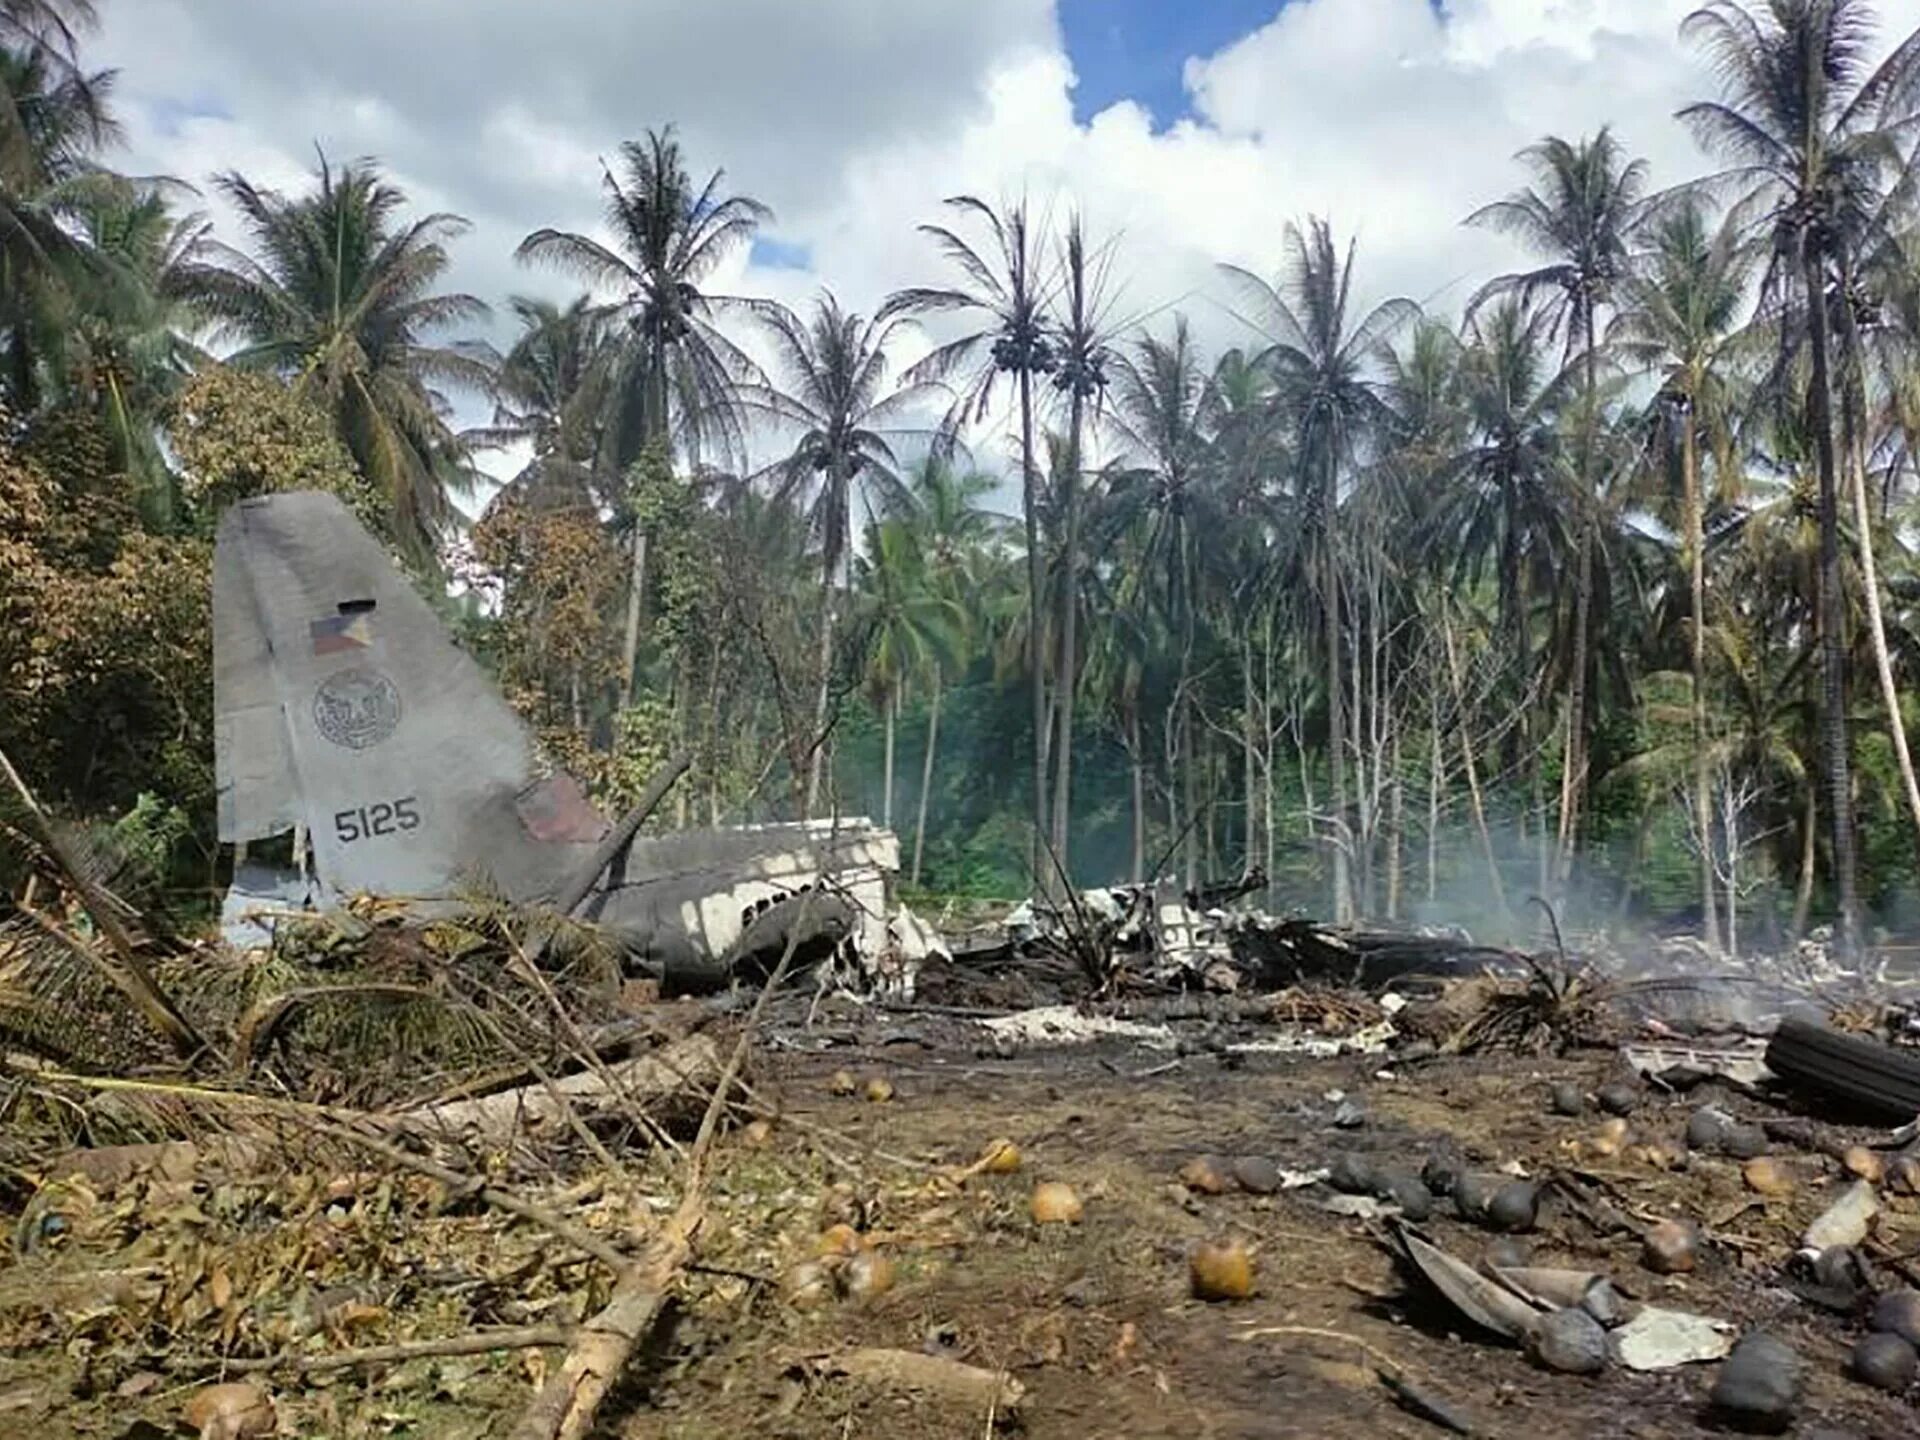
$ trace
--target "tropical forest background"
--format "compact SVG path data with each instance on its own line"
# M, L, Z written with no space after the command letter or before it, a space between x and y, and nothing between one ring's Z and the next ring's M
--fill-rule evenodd
M1650 927L1750 951L1828 924L1843 943L1919 922L1920 798L1908 744L1920 664L1920 203L1920 39L1881 35L1863 0L1708 0L1674 38L1699 58L1698 175L1657 190L1620 127L1539 139L1464 224L1502 230L1531 258L1443 314L1374 293L1364 244L1310 215L1274 236L1265 269L1220 268L1212 286L1241 338L1215 347L1177 307L1138 313L1126 303L1127 244L1061 194L961 196L924 218L924 280L865 313L723 293L713 276L772 216L670 125L606 139L603 224L590 234L537 228L519 246L530 294L473 297L447 284L464 220L415 205L374 159L320 155L304 187L118 173L113 76L86 63L107 0L0 0L0 746L52 809L106 833L181 897L212 897L230 864L213 837L209 580L212 527L233 498L300 487L335 491L373 528L563 764L615 811L679 748L696 757L661 826L864 812L900 830L905 893L929 904L1155 876L1187 885L1255 872L1259 901L1324 916L1528 930L1541 895L1572 925Z

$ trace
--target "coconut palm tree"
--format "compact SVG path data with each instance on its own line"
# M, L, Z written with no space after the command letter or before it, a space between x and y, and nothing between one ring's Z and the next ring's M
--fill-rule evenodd
M694 185L671 126L620 146L618 170L605 169L606 219L615 239L612 248L589 235L543 227L525 237L516 257L574 275L606 300L618 347L606 381L597 465L605 476L625 476L649 444L664 452L674 447L696 464L709 449L734 459L746 450L734 386L761 378L751 360L718 328L719 315L741 302L701 289L716 268L773 217L770 209L754 198L723 193L724 171L714 170L703 185ZM629 513L630 575L623 669L623 697L630 697L637 668L647 557L645 528Z
M1631 368L1652 374L1660 384L1648 416L1678 454L1681 481L1682 551L1689 577L1691 716L1693 754L1692 805L1697 834L1711 835L1711 762L1707 724L1707 617L1705 512L1700 459L1703 438L1722 478L1735 474L1733 426L1741 399L1736 393L1736 365L1752 331L1741 328L1752 267L1751 254L1740 245L1741 217L1733 214L1712 231L1697 203L1686 203L1653 225L1650 252L1620 286L1618 308L1606 342ZM1711 950L1719 947L1711 847L1701 846L1702 937Z
M468 443L493 449L525 444L532 451L527 464L509 486L555 489L555 500L615 505L623 498L599 483L605 478L595 465L607 381L616 361L607 314L584 295L563 306L544 299L515 295L508 305L522 329L498 366L493 424L467 435Z
M1631 236L1643 206L1647 172L1644 160L1628 160L1609 128L1603 127L1594 137L1573 143L1552 135L1523 150L1518 158L1533 174L1535 184L1471 213L1466 223L1497 229L1516 238L1547 260L1540 267L1495 278L1468 303L1469 315L1495 295L1516 295L1524 301L1546 300L1545 313L1564 337L1568 360L1580 357L1583 379L1578 468L1581 495L1596 492L1596 437L1599 414L1597 315L1628 271ZM1597 515L1591 514L1581 523L1558 834L1562 876L1575 846L1587 768L1587 697Z
M928 812L936 765L942 704L948 675L963 675L981 640L992 606L982 594L992 588L996 557L1006 552L1011 528L1005 518L982 507L995 485L991 477L975 471L961 471L937 457L929 457L916 467L910 479L912 505L902 516L913 529L915 549L926 588L949 604L960 624L945 631L946 649L935 648L923 677L928 685L928 718L909 878L914 887L920 884Z
M69 56L43 43L0 48L0 334L5 346L3 377L10 403L21 412L37 406L47 379L41 369L44 353L57 348L67 329L65 314L93 281L92 255L75 223L79 205L118 183L98 167L95 157L120 136L109 110L112 74L82 72Z
M864 637L869 697L883 719L883 825L893 826L895 734L900 702L907 685L927 678L937 687L939 672L961 652L967 615L957 596L928 565L915 515L908 513L879 519L868 527L866 548L857 565L855 624Z
M101 416L114 466L131 478L144 511L158 524L172 520L178 508L177 481L158 443L158 426L186 374L207 357L189 338L192 318L174 294L175 280L209 230L200 213L176 214L170 206L167 186L102 178L74 200L70 224L86 253L67 268L75 274L55 307L64 320L65 342L53 378L66 400Z
M1258 360L1273 376L1276 407L1287 429L1294 461L1302 554L1318 598L1327 694L1334 915L1343 921L1352 917L1353 899L1346 839L1352 832L1347 811L1337 515L1343 479L1370 439L1393 419L1379 374L1393 332L1418 318L1418 307L1405 299L1389 299L1354 321L1353 242L1342 253L1327 222L1313 218L1306 227L1288 226L1281 277L1273 285L1238 267L1224 267L1243 297L1243 317L1266 342Z
M1905 135L1920 109L1920 33L1903 40L1876 68L1868 62L1874 15L1866 0L1766 0L1765 5L1711 0L1686 19L1682 32L1703 49L1721 75L1722 97L1685 106L1678 114L1702 145L1729 167L1699 184L1719 194L1736 193L1751 234L1769 256L1761 282L1764 305L1781 320L1780 335L1793 350L1804 340L1810 368L1805 396L1819 490L1822 753L1842 949L1852 948L1858 937L1858 882L1846 697L1845 610L1839 553L1838 488L1828 293L1852 259L1846 246L1871 232L1890 184L1904 169Z
M1052 851L1069 873L1073 725L1080 664L1078 624L1081 606L1081 537L1086 426L1101 413L1111 353L1109 305L1110 246L1088 248L1083 219L1077 212L1068 219L1058 258L1059 291L1054 324L1058 364L1052 378L1055 390L1065 396L1068 418L1060 486L1057 496L1062 564L1058 612L1058 655L1053 696L1057 720L1052 753L1054 780L1051 807Z
M1458 366L1458 386L1468 431L1464 446L1448 459L1446 492L1429 542L1454 555L1456 579L1478 579L1490 566L1495 574L1499 628L1522 685L1532 680L1530 613L1534 596L1550 595L1577 522L1564 479L1560 422L1570 387L1546 351L1550 322L1544 312L1509 296L1470 321Z
M1115 357L1111 424L1124 443L1132 463L1111 475L1107 526L1116 536L1135 525L1140 529L1139 572L1143 591L1165 618L1175 674L1169 717L1169 754L1180 754L1179 775L1170 777L1169 799L1179 798L1169 830L1183 850L1185 884L1191 888L1199 879L1200 848L1197 830L1194 665L1203 614L1213 538L1227 532L1223 517L1215 508L1220 494L1209 484L1208 449L1219 405L1209 371L1184 317L1177 315L1167 338L1145 335Z
M396 540L417 560L428 560L459 519L451 497L469 492L474 479L467 446L451 427L448 387L488 394L494 378L489 351L461 341L435 343L435 334L485 317L488 307L471 295L438 289L451 260L446 246L468 227L465 219L442 212L403 222L406 195L366 159L335 168L322 154L311 192L295 196L261 188L236 171L216 177L216 187L239 212L252 252L206 237L176 272L174 287L207 320L215 338L239 344L227 363L276 373L325 407L343 444L387 503Z
M1033 388L1035 377L1053 372L1058 360L1045 315L1051 284L1045 270L1043 240L1032 225L1025 201L998 208L972 195L952 196L946 204L985 232L985 244L977 246L946 225L921 225L964 279L951 287L910 287L891 296L881 316L910 313L953 313L978 322L978 328L938 346L906 373L910 382L955 383L955 397L944 428L951 437L987 416L1004 376L1017 395L1028 608L1027 659L1031 683L1033 804L1030 864L1043 889L1051 891L1051 870L1040 863L1039 847L1048 838L1047 741L1048 704L1042 548L1039 523L1040 479L1036 464Z
M98 27L98 11L92 0L0 0L0 46L17 65L0 78L0 183L13 190L32 190L45 154L45 117L32 113L51 90L63 97L61 108L82 120L84 128L93 129L92 146L96 149L116 132L106 109L112 77L110 72L84 72L77 56L80 38Z
M817 299L811 317L804 320L779 304L761 303L754 308L774 345L781 383L742 385L736 402L773 425L799 432L789 452L765 471L779 500L804 505L808 524L818 544L821 568L814 743L806 792L809 812L818 800L831 679L837 590L845 588L843 571L851 552L853 502L863 497L868 511L910 503L894 445L912 432L899 423L922 398L926 387L910 381L896 389L889 384L889 351L906 321L898 316L869 319L846 312L829 291Z

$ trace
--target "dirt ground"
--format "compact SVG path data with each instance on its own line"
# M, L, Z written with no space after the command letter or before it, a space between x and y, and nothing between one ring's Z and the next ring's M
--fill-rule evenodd
M1173 1052L1120 1042L1006 1054L963 1018L868 1018L777 1034L753 1073L756 1092L782 1112L768 1136L737 1130L724 1143L710 1220L678 1308L603 1419L604 1435L704 1440L747 1435L795 1440L959 1440L1000 1430L1045 1440L1109 1437L1429 1437L1443 1432L1397 1406L1368 1363L1368 1346L1492 1437L1679 1437L1713 1432L1704 1404L1715 1366L1582 1378L1546 1373L1406 1285L1370 1222L1328 1214L1323 1186L1270 1195L1190 1195L1175 1175L1196 1154L1267 1157L1293 1170L1323 1166L1344 1148L1416 1172L1429 1155L1448 1152L1485 1171L1516 1163L1532 1176L1575 1163L1570 1148L1601 1122L1548 1114L1547 1083L1571 1078L1590 1090L1621 1075L1617 1056L1593 1050L1562 1059L1238 1056L1198 1029ZM1527 1243L1536 1262L1604 1270L1627 1295L1771 1330L1801 1352L1809 1377L1796 1435L1891 1437L1916 1433L1913 1404L1861 1387L1844 1373L1857 1322L1816 1308L1784 1288L1781 1268L1800 1229L1837 1194L1845 1178L1830 1157L1775 1147L1799 1183L1791 1197L1763 1201L1745 1190L1736 1161L1696 1156L1672 1173L1627 1157L1578 1162L1638 1222L1675 1214L1707 1222L1712 1239L1695 1274L1662 1279L1641 1268L1633 1235L1603 1236L1565 1207L1549 1207ZM105 1340L75 1342L73 1323L21 1323L22 1295L46 1295L51 1277L125 1262L128 1250L75 1244L0 1269L0 1435L126 1440L169 1435L190 1385L152 1354L130 1359ZM271 1379L283 1435L473 1437L503 1434L558 1351L528 1351ZM819 1361L858 1345L931 1353L1010 1373L1026 1390L1015 1413L834 1375ZM558 1270L544 1236L517 1224L477 1260L498 1291L544 1258L518 1309L495 1294L490 1319L570 1318L597 1299L584 1267ZM892 1261L897 1281L884 1295L795 1309L780 1282L839 1221ZM1242 1303L1204 1303L1188 1297L1187 1256L1197 1242L1237 1235L1255 1249L1258 1293ZM1692 1109L1710 1101L1748 1118L1782 1113L1712 1083L1682 1098L1649 1092L1631 1118L1636 1140L1680 1140ZM401 1306L432 1307L434 1225L473 1224L456 1211L391 1230L377 1266L414 1276ZM1038 1180L1066 1181L1085 1202L1080 1224L1035 1226L1027 1198ZM1477 1263L1495 1238L1439 1208L1426 1230L1459 1257ZM1018 1174L952 1177L997 1136L1020 1147ZM1889 1198L1881 1235L1902 1251L1920 1234L1920 1201ZM664 1167L604 1223L671 1204ZM839 1070L894 1086L886 1102L833 1093ZM1363 1107L1359 1128L1334 1129L1335 1090ZM392 1339L377 1316L342 1344ZM340 1226L337 1206L297 1222ZM446 1312L450 1331L476 1313L471 1305Z

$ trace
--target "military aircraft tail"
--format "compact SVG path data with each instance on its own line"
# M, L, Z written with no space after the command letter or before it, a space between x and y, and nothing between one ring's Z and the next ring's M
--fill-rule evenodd
M475 662L452 642L440 620L384 550L335 497L316 492L291 492L245 500L228 509L218 530L214 580L216 756L220 839L231 842L255 841L308 823L317 877L335 892L363 891L442 897L478 880L519 901L547 895L592 852L607 825L567 775L537 778L530 735Z

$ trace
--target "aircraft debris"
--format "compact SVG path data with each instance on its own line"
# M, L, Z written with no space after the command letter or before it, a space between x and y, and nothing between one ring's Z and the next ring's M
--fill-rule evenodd
M763 971L798 927L802 964L849 946L874 963L887 949L887 884L900 863L896 837L860 818L641 837L638 828L687 766L686 755L670 761L618 825L608 825L569 775L540 772L524 725L360 523L332 496L296 491L247 499L229 508L220 523L214 566L216 769L220 839L238 845L300 829L310 840L313 879L326 906L356 892L407 897L414 902L457 903L478 885L517 903L592 921L619 943L629 972L654 975L670 992L720 989L736 969Z
M1705 1316L1648 1305L1642 1307L1611 1335L1611 1343L1620 1364L1637 1371L1657 1371L1722 1359L1733 1349L1735 1327L1727 1322Z

